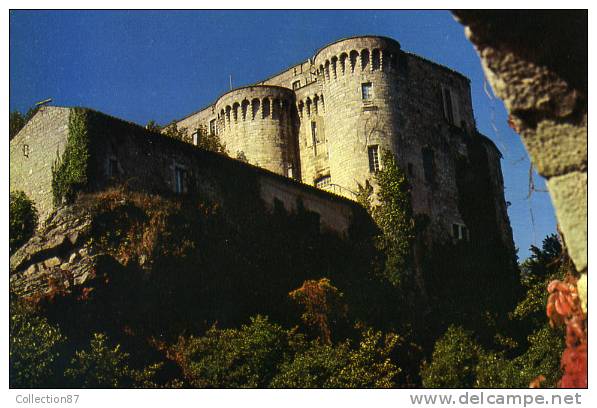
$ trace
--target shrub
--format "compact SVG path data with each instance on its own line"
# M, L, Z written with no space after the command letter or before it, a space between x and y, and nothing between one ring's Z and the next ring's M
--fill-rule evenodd
M397 345L398 337L393 334L384 335L371 329L367 329L362 332L361 339L357 347L352 347L351 342L347 340L336 345L326 344L316 340L304 345L293 357L282 364L279 372L273 380L270 386L276 388L391 388L395 386L395 377L400 373L400 369L390 359L390 355Z
M35 315L33 309L22 301L11 301L9 339L9 377L10 387L19 388L47 388L52 386L57 372L55 364L60 354L59 349L65 339L57 326L51 324L44 318Z
M29 239L33 234L38 222L38 213L32 201L28 198L24 192L20 191L10 192L10 229L9 250L11 254L13 253Z
M169 351L169 356L178 363L188 384L195 388L262 388L268 385L289 348L289 333L276 324L269 322L266 317L258 316L251 318L250 324L244 325L239 329L218 329L212 326L203 337L181 338Z
M450 326L444 335L435 343L431 363L422 368L421 375L424 387L429 388L471 388L474 382L475 376L475 368L479 359L480 347L472 337L472 333L460 327Z
M108 345L108 337L102 333L94 333L91 339L89 349L76 352L69 367L64 372L66 379L70 381L73 388L127 388L134 387L153 388L157 385L151 380L162 364L154 364L137 371L129 367L128 362L129 355L121 350L119 345L112 347Z

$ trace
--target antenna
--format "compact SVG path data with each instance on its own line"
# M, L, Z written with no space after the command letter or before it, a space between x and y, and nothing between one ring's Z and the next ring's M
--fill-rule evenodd
M48 104L52 102L52 98L47 98L49 99L46 99L36 103L35 106L40 107L44 105Z
M229 85L231 91L232 89L232 76L230 73L229 78Z

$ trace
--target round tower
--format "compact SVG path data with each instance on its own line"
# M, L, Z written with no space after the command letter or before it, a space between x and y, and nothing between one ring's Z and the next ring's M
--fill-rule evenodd
M400 44L393 39L375 36L361 36L337 41L319 50L314 57L314 63L320 88L325 100L325 113L326 141L331 182L345 189L357 191L357 182L361 184L379 168L382 149L395 150L395 139L398 132L397 97Z
M220 137L232 157L245 159L250 163L285 176L296 177L298 172L294 124L293 120L294 92L286 88L275 86L260 85L235 89L223 95L216 101L215 108L218 123L217 128Z

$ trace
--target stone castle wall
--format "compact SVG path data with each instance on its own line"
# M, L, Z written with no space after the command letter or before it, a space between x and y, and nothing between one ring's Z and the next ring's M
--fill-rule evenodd
M88 110L86 117L87 134L90 140L89 182L85 191L100 191L112 185L125 184L130 189L168 196L179 194L198 193L226 207L226 197L234 197L235 202L250 202L253 206L256 200L261 200L265 206L271 210L282 205L287 212L295 212L300 202L304 210L312 213L322 229L337 233L342 236L346 235L355 217L363 214L363 209L353 202L342 197L333 195L261 168L211 152L205 151L189 144L148 131L142 127L98 112ZM22 190L33 200L40 214L40 220L44 221L53 210L52 179L52 166L58 156L62 154L68 138L68 127L71 108L47 107L41 109L10 143L10 191ZM27 156L23 155L24 146L28 146Z
M38 112L10 142L10 191L20 190L25 192L36 204L38 211L42 217L50 213L53 208L53 199L51 186L52 178L52 166L58 156L62 154L67 141L70 109L66 108L46 106L41 108Z

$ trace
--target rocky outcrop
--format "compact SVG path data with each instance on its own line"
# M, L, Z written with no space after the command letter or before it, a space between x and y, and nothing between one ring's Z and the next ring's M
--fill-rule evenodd
M48 294L57 290L68 290L74 286L81 285L90 279L94 278L96 261L101 254L95 249L91 235L92 220L90 214L80 208L71 206L60 208L50 215L45 225L23 246L10 257L10 290L19 296L28 296Z

